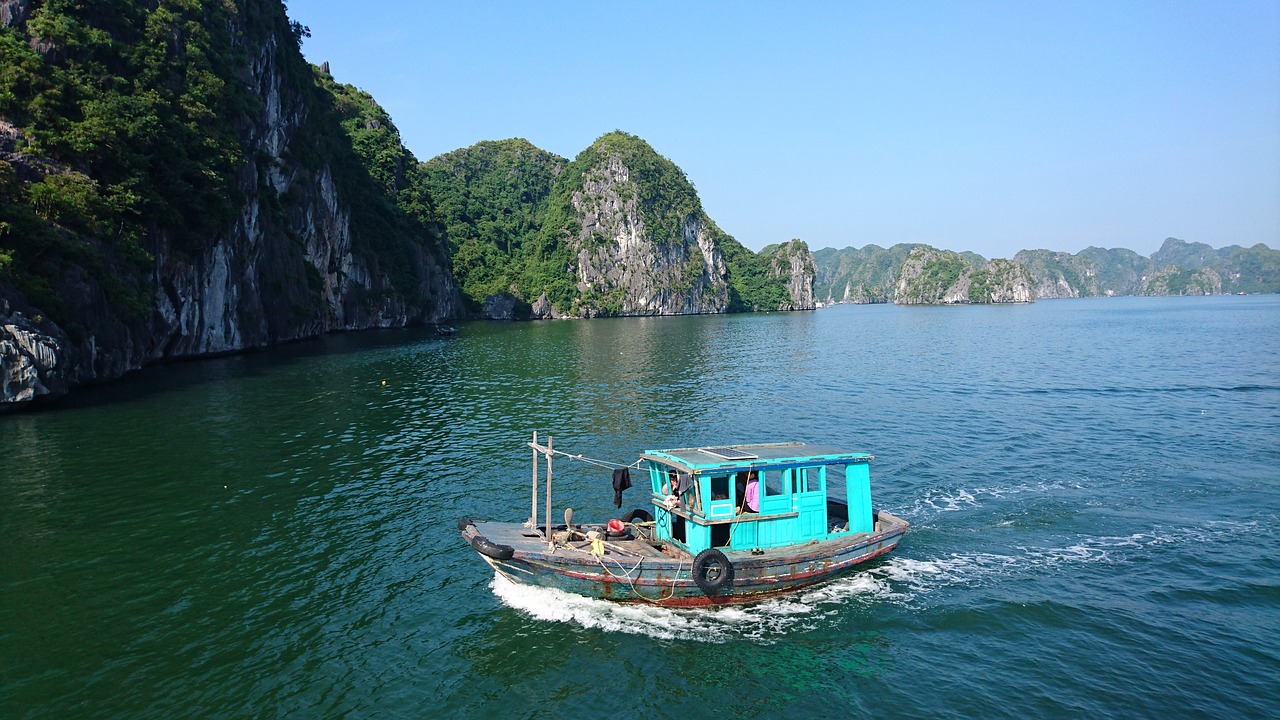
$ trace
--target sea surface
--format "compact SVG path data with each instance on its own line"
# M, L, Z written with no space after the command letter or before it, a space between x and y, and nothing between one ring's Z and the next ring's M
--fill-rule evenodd
M0 416L0 718L877 718L1260 718L1280 716L1280 296L1055 300L1005 307L844 306L807 313L465 324L452 339L417 330L340 335L263 352L151 368L48 409ZM913 526L896 551L845 577L781 600L721 610L673 610L613 604L509 585L462 543L455 522L461 516L520 522L529 514L530 438L536 429L566 452L625 464L648 448L800 439L871 452L874 501ZM642 500L634 489L615 510L609 470L563 459L555 465L555 514L572 505L577 522L616 517Z

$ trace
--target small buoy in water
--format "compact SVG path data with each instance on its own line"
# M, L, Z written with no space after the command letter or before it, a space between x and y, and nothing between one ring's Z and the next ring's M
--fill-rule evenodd
M384 388L387 384L387 382L384 378L381 382L381 386L384 386Z

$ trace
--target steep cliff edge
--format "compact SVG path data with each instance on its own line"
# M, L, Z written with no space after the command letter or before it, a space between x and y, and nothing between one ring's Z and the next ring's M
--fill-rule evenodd
M1006 259L992 259L984 268L977 268L971 261L952 251L942 251L927 247L917 247L909 253L899 272L895 293L895 304L988 304L1033 302L1036 298L1030 275L1024 266Z
M0 61L14 70L3 77L0 129L0 407L64 393L77 384L107 380L159 360L249 349L333 331L437 321L457 316L462 305L439 234L411 206L427 202L406 173L417 167L386 116L369 97L314 71L299 55L300 26L290 24L279 1L243 0L234 4L207 4L179 9L116 2L57 9L35 3L6 3L0 38Z

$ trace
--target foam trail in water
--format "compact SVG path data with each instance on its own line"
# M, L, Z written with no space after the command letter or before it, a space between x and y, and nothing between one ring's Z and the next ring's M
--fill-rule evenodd
M683 639L710 642L724 642L734 638L746 638L768 643L792 631L809 629L822 619L836 612L839 606L852 598L893 598L884 578L865 573L847 577L785 597L748 605L740 605L711 609L675 609L646 604L623 604L583 597L558 590L517 584L496 573L491 584L494 593L504 604L539 620L570 623L585 627L672 640Z
M1089 537L1063 547L1014 547L1007 553L979 552L955 553L922 560L897 554L881 564L790 595L751 604L709 609L670 609L648 604L624 604L588 598L557 590L515 584L496 573L490 587L503 603L538 620L576 624L582 627L647 636L660 639L723 642L736 638L772 643L792 632L812 630L851 602L874 600L911 606L920 597L948 587L1006 581L1011 576L1066 564L1121 562L1130 553L1164 545L1188 542L1203 543L1207 537L1225 540L1256 528L1256 523L1215 522L1199 528L1158 528L1130 535Z

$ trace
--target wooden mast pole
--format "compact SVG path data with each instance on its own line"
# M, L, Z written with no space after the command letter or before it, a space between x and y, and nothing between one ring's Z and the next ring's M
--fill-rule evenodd
M538 477L538 434L535 430L533 433L532 452L532 483L531 514L527 524L531 530L536 530Z
M554 541L551 521L552 499L552 467L553 445L553 437L549 435L546 450L547 473L546 494L546 528L545 533L550 551L554 551Z

